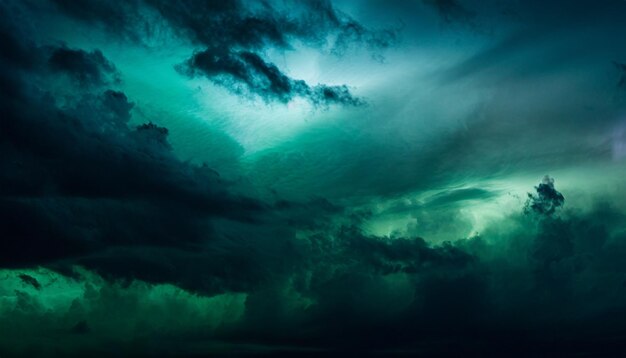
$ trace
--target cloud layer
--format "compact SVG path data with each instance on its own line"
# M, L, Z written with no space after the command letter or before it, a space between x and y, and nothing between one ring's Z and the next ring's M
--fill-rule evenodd
M473 1L429 1L407 4L304 2L203 2L136 0L122 2L53 0L39 3L9 1L0 3L0 112L0 356L233 355L334 355L401 354L435 356L618 356L626 353L626 264L626 216L623 160L613 152L623 126L623 50L619 50L622 3L553 5L533 1L492 7ZM228 176L195 158L184 157L175 142L203 148L209 161L236 146ZM315 83L298 79L290 65L332 80ZM399 16L403 32L391 31L373 20ZM307 114L290 105L301 100L325 109ZM253 152L243 142L264 136L272 138ZM225 93L209 92L199 77L226 89ZM355 96L350 78L365 86L364 96ZM153 61L169 50L174 54L155 67ZM165 50L152 46L158 37L167 45ZM191 136L203 125L214 131ZM295 122L273 117L301 115ZM253 97L261 102L231 100Z

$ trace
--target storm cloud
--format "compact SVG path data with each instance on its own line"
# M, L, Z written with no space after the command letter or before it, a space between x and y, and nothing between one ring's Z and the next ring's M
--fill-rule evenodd
M213 50L209 49L196 53L181 67L181 71L191 76L198 75L204 75L214 79L214 81L236 93L243 94L247 92L257 95L269 101L276 101L286 103L290 101L295 97L304 97L316 105L339 104L357 106L364 104L364 100L352 96L347 86L336 86L318 85L311 87L304 81L290 78L282 73L275 65L266 62L256 54L251 52L223 53L218 49Z
M85 22L102 24L111 31L122 32L132 38L139 37L148 25L141 27L136 24L155 22L146 18L155 12L178 34L187 38L195 44L205 48L195 52L181 67L182 72L191 75L203 75L216 83L239 93L244 90L267 101L287 102L296 97L303 97L318 105L336 104L353 106L364 104L363 100L353 95L346 85L333 86L322 84L309 85L304 81L290 78L274 64L263 58L263 53L269 49L290 50L297 41L317 47L328 47L333 53L339 53L352 44L362 44L377 52L393 45L396 35L393 30L372 31L335 9L331 3L323 0L308 1L299 6L291 4L286 8L275 7L270 3L262 3L249 6L242 2L236 1L219 4L212 2L202 2L134 1L117 6L96 0L79 3L56 1L59 9L70 16Z
M73 77L83 85L96 84L96 85L115 81L116 71L114 65L107 60L100 51L97 50L90 53L84 51L65 48L57 48L52 50L49 60L49 64L52 70L62 72L66 72L69 76Z
M132 0L121 2L52 0L40 2L0 1L0 258L0 356L356 355L493 356L622 356L626 351L626 241L625 170L619 146L624 126L624 102L614 95L623 83L623 2L574 3L445 1L402 2L282 1L243 2Z

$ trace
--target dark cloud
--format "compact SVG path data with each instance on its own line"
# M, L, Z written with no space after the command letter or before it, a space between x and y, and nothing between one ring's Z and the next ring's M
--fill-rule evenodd
M281 49L289 49L296 40L317 46L322 46L330 35L335 37L334 51L340 51L352 43L364 43L375 49L389 47L393 40L393 33L389 32L379 34L372 32L348 17L335 11L330 2L320 1L305 2L303 13L291 16L265 3L258 12L251 11L255 6L247 7L235 1L226 6L201 3L192 3L187 6L173 6L166 2L153 4L174 27L190 33L195 40L208 48L194 54L183 66L183 72L192 75L203 75L237 93L245 90L268 101L288 102L296 97L303 97L316 104L362 105L364 101L352 95L347 86L309 85L305 81L293 79L287 76L275 65L263 59L261 49L274 47Z
M229 48L261 49L267 46L287 47L289 43L289 38L297 33L297 24L272 7L269 3L255 4L248 4L238 1L234 1L221 4L216 2L172 2L155 0L146 2L155 8L172 26L174 30L190 37L194 41L203 45L212 45Z
M295 3L285 2L282 7L280 3L265 2L254 4L238 1L233 1L223 4L212 2L173 2L154 0L147 0L148 4L153 7L178 31L189 36L195 41L210 48L221 47L237 50L242 49L253 51L269 47L288 49L299 40L309 45L318 46L325 45L329 37L335 40L334 48L347 46L353 43L362 43L373 49L383 49L394 45L396 33L392 30L372 31L346 14L336 10L331 1L319 0L311 0Z
M49 59L49 64L52 70L66 73L73 78L79 81L80 85L89 85L93 84L100 85L119 81L118 74L113 64L105 58L103 54L98 50L89 52L62 47L53 49Z
M146 141L150 142L168 149L172 149L167 139L168 134L169 132L167 128L159 126L151 122L140 125L136 127L137 135L142 137Z
M21 274L17 276L19 277L19 279L24 283L33 287L38 290L41 289L41 285L36 278L33 277L27 274Z
M341 241L347 245L346 250L350 252L348 256L353 255L360 260L364 267L385 275L399 272L410 273L416 273L432 269L438 270L448 268L464 268L472 263L473 257L467 253L448 242L438 246L432 246L428 244L421 238L414 238L410 239L404 238L384 238L364 236L357 231L348 229L348 233L342 231Z
M92 0L77 2L69 0L51 0L57 9L71 17L87 24L94 24L103 28L110 33L135 41L141 41L141 36L150 23L142 15L140 9L140 2L135 0L126 1L118 3L114 3L102 0Z
M476 14L468 9L457 0L423 0L424 3L436 10L443 21L449 24L457 22L470 25L476 16Z
M112 28L125 29L132 28L134 18L143 18L137 7L142 6L155 10L172 28L175 32L190 39L195 43L206 48L196 52L185 62L183 72L190 75L201 75L238 93L243 89L268 101L288 102L296 97L303 97L315 104L327 105L336 104L354 106L365 102L352 95L346 85L332 86L321 84L312 86L303 81L290 78L275 65L263 58L264 49L273 48L287 50L300 41L315 47L325 47L332 38L332 52L341 53L351 44L364 44L374 52L389 47L395 42L395 32L390 30L380 31L371 31L348 16L334 9L330 2L314 0L296 4L289 4L288 8L277 7L267 2L252 4L236 1L219 4L215 2L177 2L150 0L114 6L98 0L88 1L79 4L58 0L59 8L69 15L84 21L102 23Z
M226 87L235 93L242 94L251 93L269 101L288 102L297 96L307 99L316 105L342 104L355 106L364 104L364 100L354 97L346 86L335 86L319 85L312 87L302 80L295 80L283 74L275 65L266 62L255 53L245 51L234 53L223 52L219 49L207 50L196 53L181 67L181 71L191 76L202 75L211 78L217 83Z
M285 232L262 245L243 239L239 242L225 240L207 247L208 251L187 252L183 250L168 253L161 248L114 248L78 262L112 278L129 278L123 285L89 291L66 313L43 315L45 324L52 327L65 326L67 334L96 335L110 338L123 352L136 353L168 347L163 339L140 340L130 347L107 326L93 319L99 315L98 307L113 307L124 312L124 320L137 315L146 294L131 279L138 278L152 282L171 282L203 292L216 292L225 287L246 292L242 315L235 323L207 331L197 329L198 322L176 320L194 330L191 337L184 328L176 328L174 338L184 344L170 350L174 354L193 353L195 340L214 340L239 346L255 343L249 352L296 353L307 347L322 355L360 352L403 352L455 357L459 350L472 355L497 356L507 352L520 357L529 355L620 354L625 348L621 341L625 327L622 320L609 318L605 314L620 315L626 312L622 254L626 252L620 226L624 218L613 207L599 204L582 213L568 212L558 218L515 214L482 236L434 245L418 237L392 238L365 234L359 228L368 214L355 214L348 223L329 227L315 226L304 237L281 240ZM186 317L187 305L169 298L158 308L162 317ZM20 318L41 316L41 308L32 303L9 317ZM151 337L172 337L172 330L149 329ZM285 211L300 204L282 202L276 206ZM256 241L263 236L258 226L250 225ZM105 349L97 343L86 344L87 351ZM29 293L23 292L23 303L33 299ZM320 202L307 207L327 207ZM199 352L214 351L208 345ZM151 318L139 316L133 319L147 320ZM37 334L20 327L27 334ZM238 223L236 232L243 233Z
M0 56L0 219L0 356L197 355L224 353L340 355L395 354L435 356L623 356L626 351L626 241L622 203L617 200L606 203L592 197L572 208L548 176L529 194L526 209L539 215L525 215L522 205L513 213L487 222L480 235L452 230L451 213L498 195L476 177L497 178L512 164L530 158L549 166L557 152L529 146L547 138L550 146L559 141L552 111L533 120L527 111L508 118L497 111L425 148L419 157L414 146L407 151L395 135L367 142L367 152L355 138L362 134L347 127L338 147L318 137L301 138L303 148L286 169L319 166L324 170L303 171L315 185L325 180L319 173L329 168L358 199L340 197L331 201L318 196L322 190L307 190L301 203L283 199L280 187L262 200L241 182L225 180L210 167L180 160L171 149L169 130L147 114L144 125L134 122L142 103L117 88L115 67L101 51L38 43L22 21L14 21L6 4L0 2L0 45L4 46ZM246 91L271 101L286 102L300 96L316 104L359 104L345 86L311 85L289 77L263 56L268 47L286 50L300 41L318 46L334 35L334 50L354 41L381 48L372 32L324 2L305 2L293 15L265 2L249 5L237 2L130 2L119 4L89 0L81 3L57 1L60 10L86 24L103 26L113 33L136 31L133 20L154 11L200 48L182 67L185 74L205 76L234 91ZM428 237L407 234L375 235L366 229L375 214L366 210L396 200L395 193L424 189L420 198L389 208L386 213L418 218L412 212L417 206L425 218L453 233L453 241L430 241ZM458 78L507 62L519 47L532 49L525 32L518 42L509 43L464 68ZM563 160L590 154L578 141L574 145L584 148L558 157ZM269 156L252 175L262 175L262 166L280 166ZM525 150L508 152L499 137ZM460 7L455 1L442 2L436 6ZM567 124L583 122L574 115ZM573 17L556 23L573 24Z
M536 194L528 193L528 198L525 205L525 210L528 212L534 212L543 215L550 215L554 214L556 210L563 206L565 200L563 195L554 188L554 179L546 175L538 186L535 187L536 191Z
M68 71L79 79L73 98L61 100L37 84L55 80L56 71L48 72L45 67L22 68L21 61L4 58L0 75L3 87L11 88L0 100L3 116L0 138L2 153L0 184L0 211L4 219L0 224L2 238L0 260L3 267L22 267L34 265L71 265L79 259L87 266L96 267L100 256L114 247L157 247L165 247L165 253L189 250L202 252L207 241L216 236L211 227L210 219L221 218L238 221L250 221L264 210L263 203L236 193L209 168L179 161L171 152L165 128L149 123L134 128L129 125L133 104L123 92L105 88L100 71L115 68L99 51L88 52L61 48L54 51L50 62L64 72ZM46 48L32 46L21 53L41 57L33 59L33 63L45 63L48 58ZM16 39L10 40L18 32L11 30L2 34L8 43L20 43ZM116 260L120 272L129 263ZM130 254L128 260L142 261ZM104 275L107 270L101 265Z
M608 309L624 313L626 306L610 297L624 297L622 265L616 256L626 248L617 227L621 216L612 208L599 205L585 214L572 214L559 218L544 219L518 214L511 217L511 222L494 231L489 230L482 236L439 245L430 245L418 238L388 238L369 236L352 226L339 227L335 233L310 236L306 265L301 278L290 280L291 288L313 300L312 306L286 314L282 309L290 300L281 289L254 291L247 302L243 339L261 338L268 342L306 346L324 346L333 351L386 350L454 356L460 348L472 354L496 356L514 348L516 357L548 352L565 356L583 351L593 355L603 337L623 337L625 325L614 320L607 321L604 312ZM616 355L625 348L618 339L607 339L606 351ZM608 324L599 331L591 333L588 326L604 321ZM560 326L558 334L552 330Z
M101 52L40 45L31 43L19 53L36 65L24 67L22 61L4 57L0 74L2 86L12 89L1 97L0 106L5 116L1 124L0 145L3 155L0 164L0 214L4 219L0 224L0 266L13 268L44 266L71 276L75 265L86 267L111 280L140 280L156 283L172 283L192 291L208 294L230 291L247 291L285 274L300 257L292 241L295 227L317 227L332 214L343 210L322 198L301 204L279 199L274 205L242 194L235 183L225 181L207 165L197 165L179 160L172 151L166 128L150 122L135 126L130 124L135 105L122 91L108 87L116 83L104 79L116 68ZM343 99L346 94L339 89L320 87L307 89L326 101ZM68 74L77 80L57 96L47 85ZM19 32L15 26L2 33L8 44L20 44L14 37Z

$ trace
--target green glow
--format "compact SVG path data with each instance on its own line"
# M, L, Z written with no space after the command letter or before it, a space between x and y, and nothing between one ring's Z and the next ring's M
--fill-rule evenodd
M81 346L88 348L95 343L92 337L118 344L156 335L164 337L177 336L191 332L199 332L210 337L216 329L235 324L241 320L247 295L232 293L208 297L190 293L170 284L152 285L137 280L124 287L118 283L108 283L98 276L78 268L78 279L73 279L41 268L30 270L0 270L0 324L0 330L3 334L3 341L13 337L15 344L13 348L16 352L58 349L74 350ZM22 273L31 276L42 286L38 289L20 279ZM50 339L41 341L34 345L30 340L44 335ZM64 345L71 342L77 346Z
M494 346L495 357L511 351L528 356L559 356L560 350L580 356L598 356L596 346L626 353L626 49L624 45L626 2L610 1L601 4L509 1L489 3L469 0L379 1L197 1L137 0L117 2L98 0L0 1L0 88L0 109L0 356L184 356L312 353L433 355L430 350L469 348L454 357Z

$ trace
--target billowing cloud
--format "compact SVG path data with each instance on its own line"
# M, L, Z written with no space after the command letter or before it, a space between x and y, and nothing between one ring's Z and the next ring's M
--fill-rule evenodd
M529 212L533 211L542 215L550 215L554 214L556 210L563 206L565 200L563 195L554 188L554 179L548 176L545 176L540 184L535 187L536 191L536 194L528 193L528 198L526 204L526 210Z
M55 313L43 316L46 327L60 332L58 342L42 342L34 347L45 352L52 348L72 351L68 345L56 346L79 333L87 338L106 337L124 352L135 353L148 349L170 349L178 354L190 354L196 349L219 352L230 344L256 342L258 348L270 352L296 352L308 347L323 352L363 350L421 352L454 355L450 350L432 343L453 338L462 349L480 354L496 355L513 347L523 356L548 351L563 354L595 351L599 341L609 353L619 352L623 347L619 340L602 338L619 334L625 327L621 320L607 318L606 311L625 313L621 255L626 251L622 234L613 230L624 217L613 209L599 204L583 214L565 213L560 218L548 217L540 219L519 212L479 236L433 246L420 238L391 238L366 235L356 226L363 217L355 216L350 224L312 233L295 241L295 252L281 247L276 255L298 255L286 272L266 263L256 269L274 272L272 279L246 287L245 297L234 294L199 296L162 284L153 285L134 280L124 286L78 270L69 278L23 270L5 271L5 284L22 282L23 286L13 293L18 299L3 306L3 315L24 322L41 316L46 295L66 284L73 288L67 302L57 300ZM211 256L202 258L203 266L195 266L193 254L184 254L179 261L169 261L163 256L154 256L152 274L167 278L169 274L155 269L164 262L170 262L170 270L186 267L203 268L206 274L221 256L215 251ZM139 322L152 322L147 337L168 337L189 343L171 348L167 340L142 340L131 346L113 327L121 324L126 334L135 335L145 328ZM261 252L239 249L237 255L218 261L222 268L233 260L241 264L260 259ZM80 343L82 349L107 352L111 346L100 345L97 340ZM37 337L40 326L19 325L21 335ZM159 320L140 301L150 294L152 307L160 309ZM546 348L545 339L556 339L552 327L567 323L559 332L560 339ZM242 283L250 278L230 270L229 278ZM196 338L208 342L225 341L221 346L212 344L194 348ZM126 266L116 268L141 273L140 264ZM120 314L102 318L110 306L115 306ZM40 282L41 288L34 287L22 275L31 276ZM110 260L123 260L124 252L109 255ZM195 308L203 307L203 315L194 318ZM138 324L123 325L121 316ZM176 316L178 325L163 325ZM203 321L205 314L212 317L210 321ZM499 343L490 343L495 334ZM183 278L196 276L189 271ZM596 327L591 334L588 326Z
M616 79L610 60L625 57L619 43L621 3L556 5L535 1L505 4L516 11L504 12L473 1L427 1L444 23L399 2L356 4L345 2L204 2L133 0L124 2L55 0L48 2L0 2L0 112L0 356L305 355L401 354L435 356L619 356L626 352L626 294L624 172L615 146L623 120L623 102L614 98ZM414 23L397 43L396 32L371 30L396 16ZM230 163L227 176L189 153L195 152L209 163L217 156ZM207 93L197 76L227 89L230 93ZM273 106L304 100L327 110L307 112L308 106ZM473 31L485 20L495 27L492 34ZM352 80L364 89L362 98L352 93ZM450 33L444 28L455 23L470 24ZM346 112L334 105L364 107ZM236 154L218 153L225 144ZM375 61L384 49L389 61ZM253 95L263 101L236 101Z
M83 85L92 84L100 85L101 84L115 82L117 74L117 72L113 64L105 58L101 52L97 50L89 52L62 47L53 49L49 59L49 64L52 70L66 73L77 80Z
M331 3L326 1L308 1L298 6L292 4L287 8L276 7L269 3L251 5L238 1L221 4L210 2L172 2L156 0L133 2L112 6L96 0L78 4L59 0L55 1L60 9L72 17L88 22L103 24L112 31L137 38L146 26L133 26L147 21L144 7L159 14L175 33L187 38L204 49L197 51L184 63L182 72L191 75L203 75L216 83L237 92L243 89L268 101L288 102L296 97L303 97L318 105L336 104L353 106L364 104L363 100L353 96L346 85L332 86L323 84L309 85L304 81L290 78L274 64L263 58L265 49L289 50L295 43L300 42L317 47L331 46L334 53L339 53L353 43L365 45L375 51L390 47L395 41L395 33L391 30L371 31L348 16L335 10Z
M133 104L122 91L102 88L101 64L106 69L113 68L100 52L60 49L74 59L58 68L77 76L81 93L71 100L56 98L43 90L30 85L30 78L53 81L56 72L49 73L43 68L20 70L21 63L4 60L2 72L3 86L11 88L12 95L3 97L0 104L5 115L2 124L2 165L0 210L4 219L0 225L3 237L1 254L3 265L16 267L78 259L90 261L89 256L116 247L176 247L191 250L213 236L208 219L217 217L248 222L266 206L254 199L230 192L227 185L209 168L182 162L173 155L167 141L167 130L151 123L134 126L129 125ZM25 52L43 56L40 62L45 62L47 53L36 48L29 48ZM59 62L54 58L60 52L52 52L52 63ZM9 32L2 35L6 38L15 35Z

